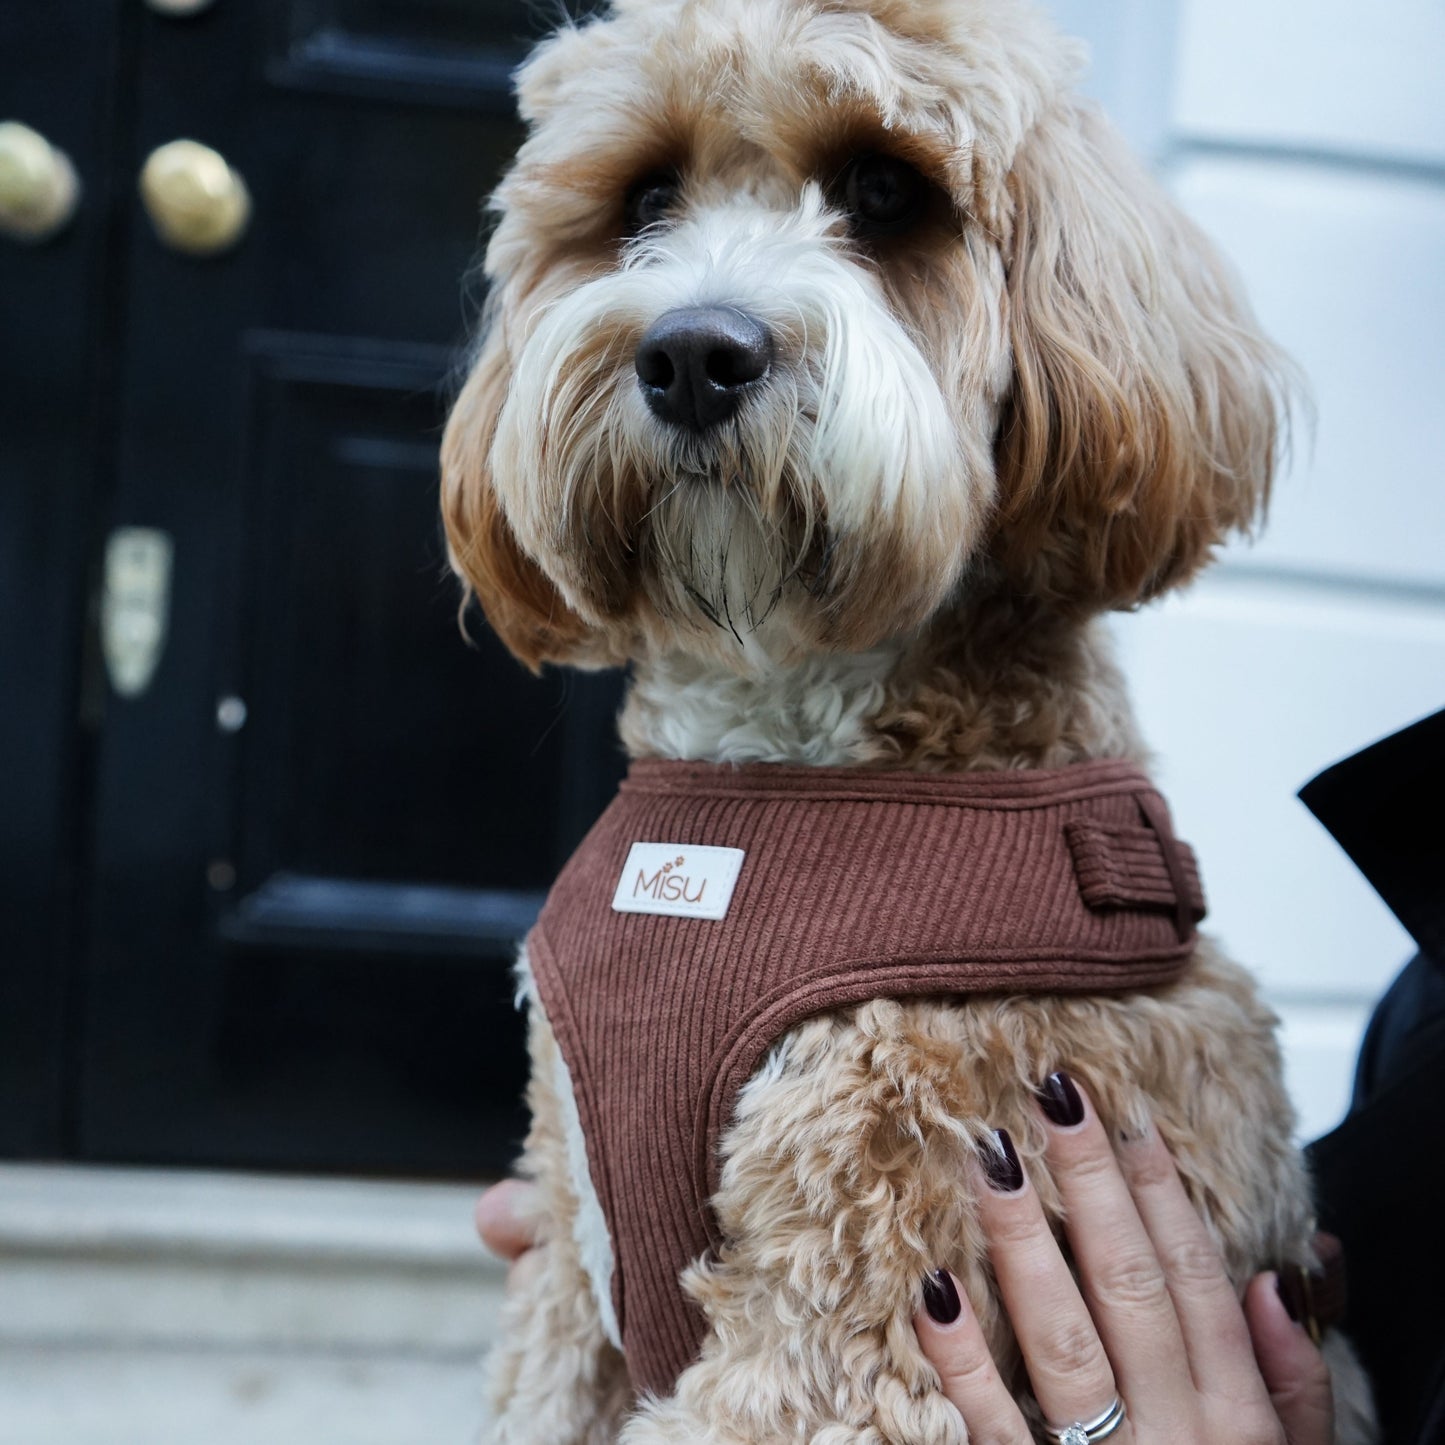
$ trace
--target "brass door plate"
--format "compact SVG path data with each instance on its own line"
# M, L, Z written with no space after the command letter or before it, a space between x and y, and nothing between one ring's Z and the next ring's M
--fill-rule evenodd
M104 584L101 606L101 642L107 673L115 693L129 700L141 696L152 682L164 648L168 629L173 553L173 541L168 533L153 528L125 527L114 530L107 540L104 565Z

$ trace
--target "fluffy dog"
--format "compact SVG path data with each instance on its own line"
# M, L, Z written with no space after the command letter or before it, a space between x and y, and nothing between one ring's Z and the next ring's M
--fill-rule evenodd
M1145 756L1098 614L1136 605L1191 577L1229 531L1251 529L1267 500L1288 373L1209 245L1127 155L1100 116L1070 92L1080 55L1023 0L616 0L610 11L544 41L518 76L528 137L495 195L488 326L443 442L443 506L454 565L507 645L526 664L633 665L621 736L633 757L951 772L1034 769ZM724 1244L684 1280L710 1327L701 1355L667 1398L636 1399L607 1320L608 1250L554 1033L531 996L532 1125L523 1168L541 1183L546 1245L529 1286L512 1299L492 1369L497 1441L710 1440L955 1441L959 1429L909 1328L925 1271L947 1264L964 1284L1003 1366L1028 1390L988 1275L962 1157L993 1126L1009 1129L1047 1210L1058 1216L1032 1089L1066 1064L1117 1128L1153 1117L1239 1283L1262 1266L1310 1259L1311 1207L1269 1015L1243 972L1203 941L1178 983L1120 994L871 1002L794 1027L746 1089L722 1145L722 1184L712 1201ZM1329 1342L1344 1439L1369 1438L1367 1391L1345 1343Z

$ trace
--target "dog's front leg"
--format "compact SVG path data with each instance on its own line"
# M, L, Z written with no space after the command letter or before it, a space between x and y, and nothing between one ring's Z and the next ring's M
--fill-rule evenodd
M989 1298L980 1234L972 1223L970 1144L957 1122L957 1100L937 1086L953 1083L958 1054L930 1045L905 1007L878 1001L849 1012L810 1020L783 1039L740 1097L734 1125L723 1141L722 1183L713 1200L725 1244L686 1273L683 1286L710 1326L699 1357L680 1377L672 1396L644 1401L622 1430L621 1445L966 1445L966 1432L920 1349L911 1324L925 1272L943 1259L979 1302ZM998 1312L989 1305L982 1316L1008 1358Z
M486 1445L611 1445L633 1396L622 1356L607 1338L593 1287L582 1260L577 1222L580 1205L568 1149L568 1086L554 1034L534 993L528 986L531 1071L527 1097L533 1118L518 1172L537 1183L539 1246L522 1262L509 1287L496 1343L487 1362L491 1417L482 1437Z

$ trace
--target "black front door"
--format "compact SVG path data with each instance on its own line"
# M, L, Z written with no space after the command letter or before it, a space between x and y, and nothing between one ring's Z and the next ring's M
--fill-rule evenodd
M464 645L436 516L436 452L445 403L476 296L463 286L478 247L479 203L517 140L507 81L527 25L522 7L453 0L223 0L181 19L127 1L117 7L107 275L97 313L110 318L86 547L91 645L62 637L80 659L68 700L82 716L69 795L55 816L71 820L74 928L31 955L30 978L71 970L65 1005L48 1003L60 1035L62 1140L83 1157L410 1171L500 1169L516 1147L523 1061L509 969L516 942L557 866L608 796L620 767L612 734L616 679L529 678L474 616ZM8 271L50 260L48 247L5 256Z

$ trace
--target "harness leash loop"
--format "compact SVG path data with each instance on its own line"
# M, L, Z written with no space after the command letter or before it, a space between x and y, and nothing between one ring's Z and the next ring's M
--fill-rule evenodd
M1175 919L1178 936L1181 942L1188 940L1195 931L1189 880L1182 855L1183 845L1174 836L1167 807L1156 793L1144 792L1136 796L1140 809L1155 832L1175 896Z

